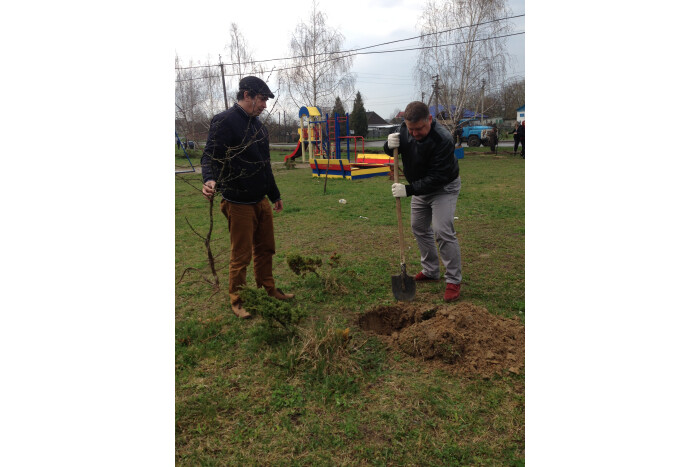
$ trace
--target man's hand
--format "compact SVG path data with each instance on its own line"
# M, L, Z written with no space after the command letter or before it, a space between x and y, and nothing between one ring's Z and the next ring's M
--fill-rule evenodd
M396 198L407 197L406 188L406 186L402 184L398 183L394 183L392 186L392 196Z
M276 201L273 206L273 210L276 212L281 212L283 209L283 204L281 199L277 201Z
M390 149L394 149L399 147L400 143L399 133L393 133L388 135L388 148Z
M203 184L202 192L204 197L210 200L212 199L215 193L216 182L214 180L210 180Z

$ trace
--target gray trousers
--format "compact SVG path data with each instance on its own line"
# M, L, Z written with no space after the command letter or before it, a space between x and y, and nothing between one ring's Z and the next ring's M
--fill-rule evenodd
M418 196L412 196L411 205L411 223L412 231L417 241L421 257L422 273L432 278L439 278L440 274L439 260L441 259L445 267L445 277L446 283L458 284L462 282L461 265L461 253L454 226L454 217L457 201L461 186L461 181L459 177L441 189L428 195Z

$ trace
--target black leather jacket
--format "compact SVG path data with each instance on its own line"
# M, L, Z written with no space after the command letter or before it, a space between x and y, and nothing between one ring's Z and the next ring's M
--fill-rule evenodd
M430 131L426 137L420 141L415 140L408 132L405 122L400 126L400 143L399 150L403 164L404 175L409 183L406 187L407 196L431 194L456 179L459 175L459 165L454 153L454 143L452 135L445 127L433 120ZM393 150L388 149L388 141L384 146L384 152L388 155L393 155Z
M201 160L203 183L213 179L218 184L216 188L227 201L245 204L254 204L260 201L266 196L273 202L280 200L280 193L273 176L270 162L269 137L266 129L258 117L251 117L236 103L232 108L214 116L211 122L208 138Z

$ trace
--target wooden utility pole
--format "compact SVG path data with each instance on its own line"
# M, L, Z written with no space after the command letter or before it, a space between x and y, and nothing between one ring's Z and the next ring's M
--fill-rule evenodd
M228 110L227 94L226 90L224 72L224 66L221 60L221 56L219 56L220 60L220 65L222 81L224 98L225 104L225 109Z

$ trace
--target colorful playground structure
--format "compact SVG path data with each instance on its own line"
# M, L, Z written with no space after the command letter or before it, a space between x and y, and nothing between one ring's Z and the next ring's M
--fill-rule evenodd
M364 138L360 136L350 136L349 115L340 116L336 114L331 118L326 114L325 120L316 107L301 107L299 111L299 140L294 151L285 157L285 162L300 157L303 164L308 160L313 177L343 178L353 180L389 174L393 158L385 155L364 153ZM358 154L357 150L358 139L361 143L362 152ZM350 144L353 140L353 151L351 155Z

